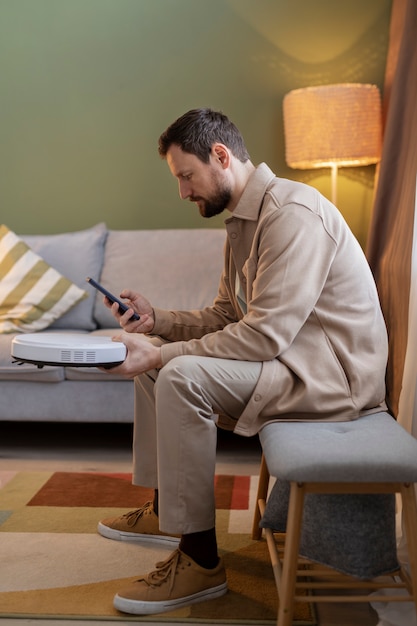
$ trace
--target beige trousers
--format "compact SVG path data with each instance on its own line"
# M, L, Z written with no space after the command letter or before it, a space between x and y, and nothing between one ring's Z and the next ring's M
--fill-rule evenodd
M133 454L133 483L139 485L159 489L159 510L160 530L172 534L185 534L206 530L215 526L214 476L215 472L217 436L217 415L228 415L233 421L238 419L252 394L261 372L262 363L193 356L180 356L173 359L158 372L154 370L135 378L135 412Z

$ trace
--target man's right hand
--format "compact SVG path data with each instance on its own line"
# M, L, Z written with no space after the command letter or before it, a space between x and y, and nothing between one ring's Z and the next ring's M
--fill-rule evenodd
M123 330L130 333L150 333L153 329L155 321L152 307L148 300L138 293L128 289L126 289L121 292L120 296L123 300L127 300L126 304L130 307L122 316L119 312L119 308L117 303L112 304L104 297L104 304L111 309L112 314L118 321ZM131 319L133 312L138 313L140 317L139 321Z

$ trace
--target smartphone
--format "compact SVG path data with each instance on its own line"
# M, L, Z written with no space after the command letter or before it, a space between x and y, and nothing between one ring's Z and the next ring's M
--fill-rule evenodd
M130 307L124 302L111 293L100 284L91 277L87 277L86 280L88 282L95 288L101 292L111 303L117 302L119 306L119 310L120 314L125 313ZM136 313L134 313L130 319L136 320L140 320L140 316Z

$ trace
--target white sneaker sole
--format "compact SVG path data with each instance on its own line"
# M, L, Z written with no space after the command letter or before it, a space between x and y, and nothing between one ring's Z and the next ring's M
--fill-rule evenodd
M227 582L209 589L204 590L186 597L170 600L153 602L133 600L122 597L117 594L114 598L114 607L121 612L137 615L148 615L160 613L185 607L198 602L217 598L227 593Z
M98 533L104 537L114 540L147 543L167 544L170 546L179 544L180 538L166 535L139 534L134 532L120 531L109 527L99 522L97 528Z

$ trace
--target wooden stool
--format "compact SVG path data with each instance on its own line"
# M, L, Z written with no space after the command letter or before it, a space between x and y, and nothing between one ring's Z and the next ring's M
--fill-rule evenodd
M266 425L259 434L263 452L258 491L258 505L254 517L253 538L259 539L263 530L258 525L266 507L270 476L289 482L290 492L287 523L282 556L279 552L273 528L264 528L279 598L277 626L291 626L294 602L370 602L367 595L338 595L314 596L305 594L305 589L358 589L404 588L409 594L373 596L374 602L411 601L417 606L417 511L414 485L417 481L417 440L405 431L388 413L381 412L348 422L276 422ZM392 494L399 493L402 500L403 518L409 553L409 573L400 567L383 580L365 581L338 573L334 570L313 568L306 570L305 560L300 560L299 553L305 494ZM323 578L329 571L332 575L331 582L297 582L316 576ZM301 588L304 594L296 593Z

